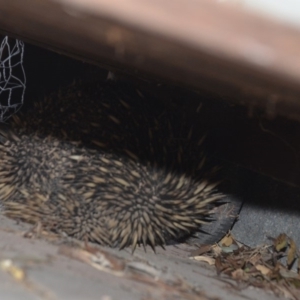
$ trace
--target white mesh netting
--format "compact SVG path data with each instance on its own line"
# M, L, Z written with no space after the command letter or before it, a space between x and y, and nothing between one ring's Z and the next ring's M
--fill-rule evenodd
M6 37L2 41L0 48L0 122L4 122L21 108L24 100L24 96L26 85L26 78L23 66L24 42Z

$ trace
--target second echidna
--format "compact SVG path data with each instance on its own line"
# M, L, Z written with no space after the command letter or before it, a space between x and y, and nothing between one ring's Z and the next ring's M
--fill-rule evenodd
M36 103L33 109L22 115L14 116L9 125L1 130L0 145L0 197L3 211L10 217L30 223L40 222L47 229L65 233L79 239L83 239L121 248L128 246L135 248L138 244L156 246L190 235L200 229L202 224L210 220L213 207L223 196L216 191L216 169L207 166L203 152L203 135L184 111L172 108L169 103L165 103L149 92L137 90L132 85L109 82L97 85L80 85L68 88L57 95ZM192 114L198 118L198 109Z

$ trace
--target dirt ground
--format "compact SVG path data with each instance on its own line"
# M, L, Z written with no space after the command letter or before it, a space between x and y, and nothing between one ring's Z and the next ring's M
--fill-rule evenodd
M165 250L157 248L156 254L148 247L146 253L143 248L138 248L132 255L130 249L120 250L104 248L88 245L90 252L74 246L70 247L70 241L66 242L59 239L46 240L42 238L25 238L23 233L33 228L23 224L19 224L2 216L0 220L0 299L7 299L97 299L104 300L127 299L133 300L138 299L144 300L161 299L222 299L226 300L251 299L262 299L269 300L277 298L269 292L254 288L242 286L227 278L217 276L215 269L207 264L190 259L189 254L193 248L184 244L177 246L168 246Z

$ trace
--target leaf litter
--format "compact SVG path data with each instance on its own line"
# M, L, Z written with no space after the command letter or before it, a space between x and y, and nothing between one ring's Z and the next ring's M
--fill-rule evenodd
M233 235L229 232L219 243L211 245L204 245L191 253L190 258L199 261L207 263L215 266L217 274L228 276L236 281L244 287L251 286L273 291L278 296L284 297L288 299L296 300L300 300L300 267L299 250L296 244L292 238L283 233L275 238L270 238L272 243L259 246L252 248L240 243L234 239Z

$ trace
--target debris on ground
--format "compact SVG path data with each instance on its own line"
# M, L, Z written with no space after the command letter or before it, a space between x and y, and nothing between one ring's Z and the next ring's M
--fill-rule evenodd
M230 232L218 243L213 245L204 245L195 251L191 253L191 259L204 262L215 266L218 275L226 275L240 283L242 283L246 286L252 286L272 290L276 295L285 297L288 299L296 300L300 299L300 266L299 251L296 244L292 238L283 233L275 238L269 238L274 242L269 245L263 245L251 248L236 241ZM298 266L295 265L298 259Z
M4 259L0 261L0 270L5 272L9 274L15 281L17 283L24 287L26 290L30 291L40 299L47 300L55 300L56 298L51 291L48 290L44 287L39 286L28 278L26 275L26 265L31 263L29 259L24 259L24 261L15 259L14 260L10 259Z
M84 247L77 247L64 245L60 247L58 253L80 261L88 264L97 269L111 274L115 276L122 277L153 287L160 291L161 295L161 299L165 300L170 299L204 300L218 300L214 297L210 297L189 284L183 279L166 271L160 270L152 266L148 262L128 261L100 248L86 244ZM147 295L147 300L154 299L151 295Z

